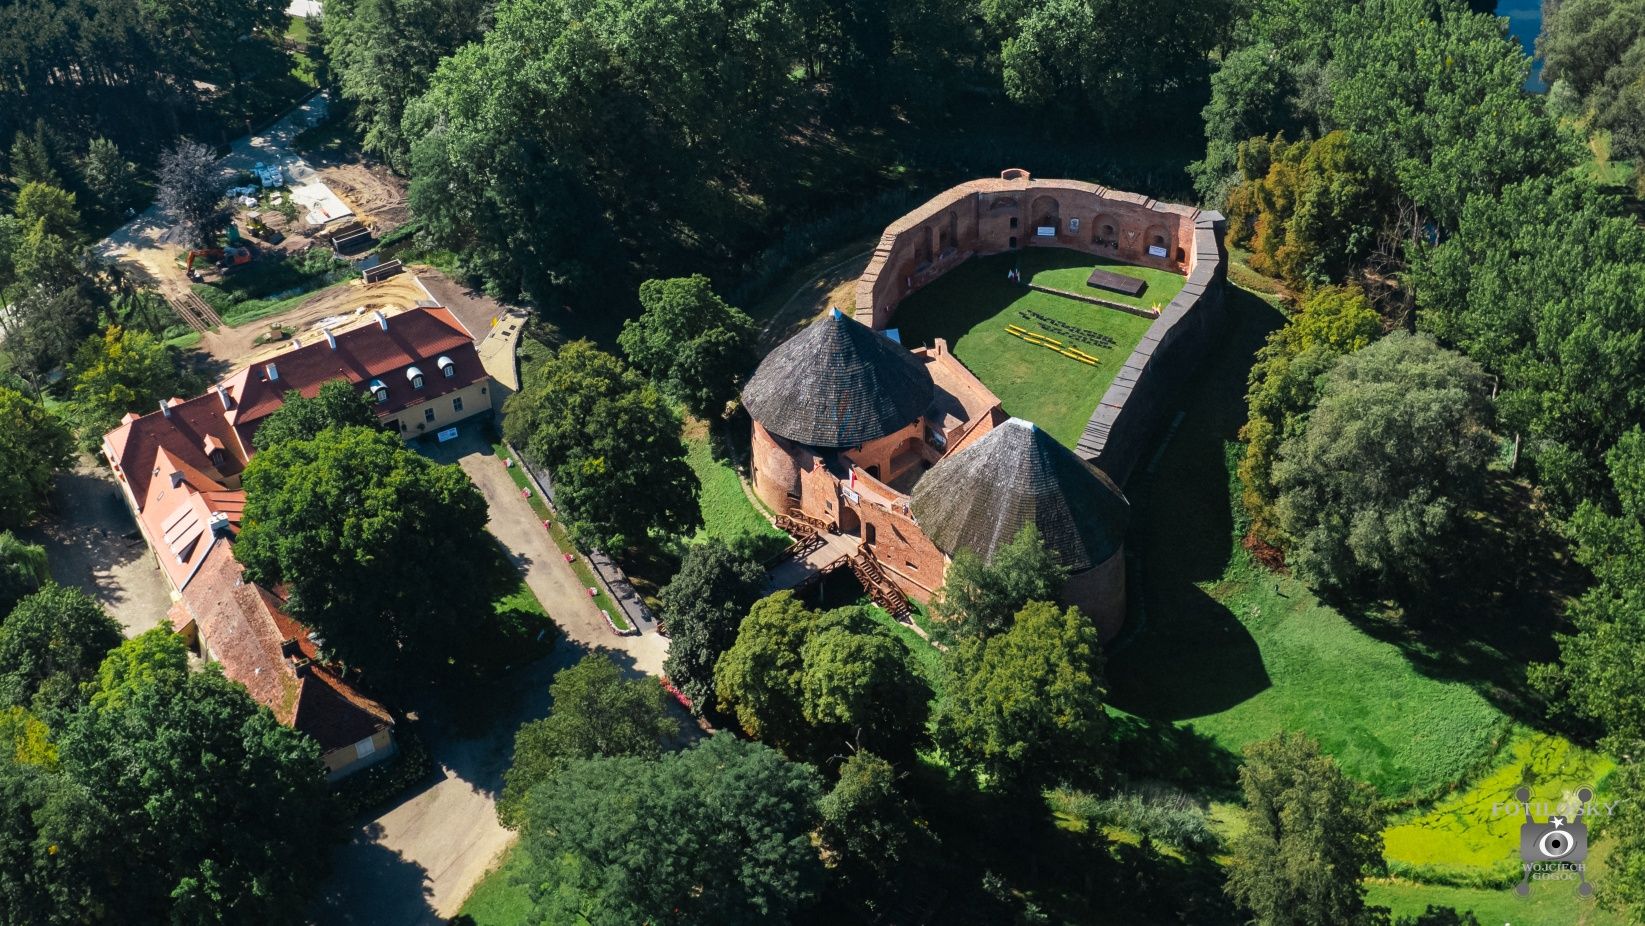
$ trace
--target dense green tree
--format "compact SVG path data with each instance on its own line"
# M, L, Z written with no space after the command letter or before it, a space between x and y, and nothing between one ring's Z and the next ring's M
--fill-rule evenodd
M1246 444L1239 471L1244 506L1252 521L1251 536L1267 545L1284 546L1274 506L1279 492L1273 478L1273 468L1284 440L1298 432L1319 397L1320 380L1340 356L1362 349L1381 332L1378 315L1357 287L1327 287L1310 292L1286 324L1269 336L1250 372L1247 396L1248 419L1239 434Z
M36 119L32 132L16 131L10 153L10 175L18 188L36 183L61 187L63 181L61 173L57 168L54 153L55 146L47 133L44 119Z
M45 183L31 182L23 186L17 198L13 214L15 235L9 256L11 281L1 281L20 289L41 288L56 290L71 286L83 273L83 253L79 212L74 194Z
M915 812L898 787L898 774L892 763L867 751L852 753L840 766L838 782L819 802L820 838L831 852L834 871L850 899L876 908L901 885L907 867L928 860L935 843L934 837L915 820Z
M11 531L0 531L0 623L20 599L39 590L49 579L46 553L43 547L20 540Z
M308 896L323 870L337 823L316 742L283 724L213 666L201 672L158 676L152 685L135 686L126 696L76 714L60 744L61 769L108 817L101 839L112 855L105 878L119 888L119 913L126 921L183 923L290 922L300 918Z
M1638 660L1645 657L1645 433L1636 426L1625 434L1607 455L1614 504L1595 500L1583 501L1566 527L1576 543L1577 560L1593 572L1596 584L1568 606L1568 615L1577 632L1559 637L1560 658L1557 664L1533 668L1533 677L1556 696L1556 701L1580 717L1600 724L1612 753L1637 756L1645 739L1645 687L1639 682Z
M75 278L50 284L20 285L13 287L9 315L0 320L0 326L6 330L6 353L16 362L15 370L38 389L45 385L54 371L70 362L86 337L95 331L97 324L97 305L89 278L80 274L85 264L75 263ZM59 239L42 239L57 245L64 243ZM73 257L65 250L58 255Z
M1444 229L1455 228L1469 197L1494 194L1524 178L1556 173L1575 163L1578 148L1543 110L1543 98L1523 92L1531 61L1497 18L1473 12L1459 0L1364 0L1342 15L1332 38L1331 85L1333 126L1354 134L1380 174L1392 178L1403 193Z
M513 758L497 808L498 817L509 827L519 826L530 791L579 760L623 756L653 758L661 754L664 743L680 733L680 724L669 712L662 687L650 676L627 678L608 656L593 652L555 676L551 686L552 712L545 718L525 724L517 733Z
M665 0L636 4L620 0L508 0L497 7L495 28L440 63L426 93L408 105L402 131L411 142L411 201L433 243L462 252L464 264L506 296L522 292L546 305L579 302L591 309L608 301L632 258L644 263L694 237L698 251L742 220L738 198L726 194L765 173L783 174L779 150L798 86L790 72L801 56L797 24L790 3Z
M714 537L688 547L677 573L659 593L661 616L669 635L669 651L664 667L674 684L689 698L698 712L713 704L715 664L736 639L739 625L762 595L766 579L762 565L745 550Z
M1007 630L1013 625L1017 613L1031 601L1056 601L1069 571L1060 565L1033 524L1028 524L1007 544L996 550L992 560L986 563L973 551L962 549L950 563L932 606L944 619L955 623L960 633L966 636L990 636Z
M398 667L428 670L449 660L454 642L471 633L474 621L490 619L491 568L496 552L485 530L487 508L483 497L458 466L437 464L407 448L397 436L373 428L328 429L312 440L281 443L255 455L242 475L247 507L234 551L253 581L288 584L291 611L323 638L328 653L350 664L385 674ZM448 576L439 595L428 594L429 581Z
M426 88L435 64L464 45L481 38L489 27L494 0L334 0L325 6L324 37L327 61L336 79L341 96L350 104L350 117L361 133L362 147L402 170L407 169L410 141L401 133L401 121L408 103Z
M1338 130L1317 139L1288 143L1282 138L1254 138L1239 147L1240 182L1227 194L1228 245L1251 250L1251 268L1302 287L1342 281L1360 267L1376 242L1380 221L1382 185L1349 135Z
M1618 902L1634 909L1645 900L1645 821L1639 814L1619 813L1606 819L1605 835L1612 848L1607 860L1607 874L1600 887L1600 896L1606 903ZM1638 789L1645 786L1645 770L1635 757L1622 763L1609 779L1610 794L1623 795L1639 793Z
M54 472L68 466L73 457L73 439L59 419L40 404L17 391L0 387L0 528L15 527L30 523L47 504Z
M947 762L978 777L986 788L1023 793L1069 778L1092 775L1103 753L1107 723L1101 679L1102 663L1096 628L1075 609L1062 610L1047 602L1033 602L1019 611L1011 629L988 639L972 638L961 641L948 656L950 685L947 699L938 710L933 735Z
M184 364L179 350L149 332L111 326L98 338L89 339L80 348L69 371L72 385L72 417L83 448L94 451L107 431L117 426L126 413L146 414L170 398L190 395L198 390L201 381Z
M1415 265L1412 276L1417 291L1420 328L1470 356L1502 379L1497 401L1505 430L1524 436L1523 446L1543 489L1560 510L1569 511L1582 499L1599 493L1604 483L1604 455L1624 431L1645 417L1645 307L1633 295L1645 288L1645 233L1615 198L1601 194L1577 177L1526 181L1496 198L1477 197L1469 203L1456 234L1428 252Z
M1329 130L1330 91L1326 69L1336 18L1351 5L1350 0L1256 0L1234 26L1233 48L1224 55L1210 82L1210 100L1202 112L1206 142L1206 157L1188 167L1203 200L1221 206L1227 191L1238 179L1238 145L1254 137L1320 135Z
M122 641L120 626L108 616L99 603L79 589L49 583L39 591L21 600L0 623L0 706L28 705L39 695L47 712L71 710L79 697L79 685L92 678L105 655Z
M692 415L712 420L723 415L726 404L734 398L746 373L754 365L752 320L741 311L727 304L714 292L707 277L699 274L689 277L647 280L638 291L643 314L626 322L618 341L630 363L662 386L665 391L685 405Z
M912 672L905 647L856 606L818 613L804 608L789 592L780 592L757 603L742 623L734 643L720 659L713 674L721 707L735 714L745 732L778 747L792 757L825 757L854 745L899 758L911 754L913 743L924 729L930 692Z
M157 203L180 228L186 241L192 246L207 246L214 243L217 235L228 222L229 213L225 205L225 184L220 176L214 151L202 144L184 138L168 149L161 157L157 169Z
M281 443L297 440L311 440L327 429L349 427L376 427L377 418L373 404L368 396L344 379L335 379L322 384L316 395L310 399L294 389L286 392L281 406L261 422L252 439L255 449L262 451Z
M1640 0L1565 0L1551 8L1538 41L1538 50L1544 59L1543 79L1551 84L1551 98L1569 91L1576 99L1584 126L1609 133L1612 157L1635 160L1645 155L1645 3Z
M1035 106L1068 105L1107 117L1130 120L1167 100L1179 104L1185 90L1197 88L1209 69L1208 53L1227 38L1236 4L1223 0L1191 0L1166 6L1143 7L1120 0L985 0L981 6L990 29L1001 37L999 54L1006 94L1013 100Z
M109 829L114 823L100 805L75 782L52 767L17 761L0 749L0 922L67 926L134 921L104 874L116 861L110 847Z
M73 166L64 142L104 136L130 151L151 152L180 133L193 130L214 138L245 131L242 119L258 108L279 104L290 88L291 59L281 41L289 19L278 0L203 0L197 3L163 0L139 5L120 0L12 0L0 28L0 139L11 140L17 131L44 138L52 170L66 181Z
M820 781L810 766L788 762L770 748L720 733L685 751L650 760L629 757L578 761L534 790L529 800L523 841L523 878L534 899L533 923L584 922L598 926L664 921L682 926L736 926L795 921L813 904L822 879L821 863L808 835L815 828Z
M658 390L615 357L582 340L564 346L546 361L528 369L523 390L508 399L504 423L507 439L551 471L556 501L574 538L582 546L615 551L645 542L651 531L682 535L698 525L697 480L685 462L680 420Z
M1302 576L1320 587L1350 594L1369 593L1403 598L1423 590L1450 562L1448 542L1483 490L1486 465L1495 451L1495 440L1489 430L1493 415L1483 372L1469 359L1440 347L1426 337L1397 332L1337 362L1321 381L1320 398L1301 430L1286 437L1272 472L1279 491L1275 507L1281 531L1291 539L1288 560Z
M167 626L161 625L128 639L106 655L97 670L96 678L91 682L90 704L93 709L118 708L141 692L154 687L180 684L189 670L187 643Z
M52 732L48 725L23 706L13 706L0 710L0 762L9 759L24 765L31 765L43 768L55 768L58 760L56 744L51 741Z
M117 214L131 202L136 192L136 166L126 159L115 142L102 137L93 138L81 166L82 178L86 188L95 199L97 207L105 214Z
M1247 747L1239 775L1244 798L1241 828L1233 840L1226 892L1253 915L1251 922L1260 926L1310 926L1323 923L1350 925L1369 923L1361 878L1382 868L1381 822L1370 787L1346 777L1331 757L1320 754L1316 743L1301 733L1283 733Z

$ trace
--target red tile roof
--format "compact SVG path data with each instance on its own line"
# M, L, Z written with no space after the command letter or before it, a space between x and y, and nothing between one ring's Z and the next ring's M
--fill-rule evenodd
M281 722L313 737L325 752L346 747L394 725L391 715L378 703L360 692L319 660L307 628L284 612L284 603L269 590L243 579L243 567L233 558L230 543L218 543L207 554L206 563L169 614L175 629L181 630L191 622L196 626L203 650L222 666L225 676L244 685L252 697L269 708ZM298 675L298 659L311 659L305 674ZM295 641L294 653L288 657L283 649L287 640Z
M322 339L250 367L231 377L236 404L227 417L249 443L250 428L281 405L285 392L295 389L307 398L315 395L324 382L342 377L363 388L376 379L388 388L389 402L377 406L379 417L390 417L408 407L460 389L486 376L470 334L446 308L433 307L415 309L333 335L334 344ZM406 374L414 366L424 374L424 387L415 390ZM438 362L444 356L454 364L454 376L445 377Z
M439 307L420 307L386 318L384 324L368 323L334 335L335 349L325 338L239 371L199 397L170 402L167 415L158 410L140 417L130 415L104 438L104 449L118 475L127 480L140 509L147 499L149 484L157 475L156 454L165 450L174 469L186 469L189 483L202 490L201 479L224 486L241 472L251 453L251 438L258 424L282 404L285 392L295 389L307 398L315 395L324 382L342 377L364 390L374 378L387 386L390 401L375 407L380 418L389 418L410 406L452 393L487 377L470 334L449 310ZM424 388L414 389L406 374L414 365L424 373ZM450 359L453 376L442 375L441 357ZM220 461L214 461L209 450L221 446Z

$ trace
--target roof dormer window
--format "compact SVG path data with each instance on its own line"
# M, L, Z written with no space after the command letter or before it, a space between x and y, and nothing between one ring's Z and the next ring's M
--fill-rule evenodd
M407 367L406 375L411 384L414 389L422 389L424 386L424 376L421 370L416 366Z
M456 373L455 364L448 356L441 355L437 360L437 364L442 373L445 378L454 378Z
M380 380L374 378L369 385L370 390L375 400L379 404L387 404L389 397L388 387Z

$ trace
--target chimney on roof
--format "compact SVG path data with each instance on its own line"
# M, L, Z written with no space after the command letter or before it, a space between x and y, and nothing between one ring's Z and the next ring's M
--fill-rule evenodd
M279 377L276 364L272 363L268 363L265 368L266 377L268 381L277 381Z
M300 349L303 345L299 338L293 337L291 344L291 348L294 350Z
M235 407L233 400L226 389L222 384L216 384L215 389L224 410L231 410Z
M294 638L282 640L281 649L281 657L288 658L295 656L299 653L299 646L298 641Z
M297 658L292 661L292 670L294 675L300 679L305 677L309 674L311 667L311 660L307 658Z
M373 314L380 328L384 331L388 331L388 317L380 310L374 310Z
M322 329L328 344L331 349L335 351L337 348L337 341L329 326Z
M223 512L213 512L209 517L208 522L213 536L220 537L228 536L231 532L230 527L230 521L228 515Z
M169 419L171 416L170 406L168 400L160 400L159 405L161 411L164 416Z

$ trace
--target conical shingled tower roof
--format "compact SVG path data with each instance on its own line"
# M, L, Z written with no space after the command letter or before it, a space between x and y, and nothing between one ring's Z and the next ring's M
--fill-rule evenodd
M917 482L912 498L912 514L917 524L938 547L951 555L966 548L989 560L1030 522L1036 525L1046 545L1074 573L1103 563L1121 548L1128 521L1129 505L1122 492L1103 474L1032 423L1012 417L970 445L937 464Z
M772 433L807 446L832 449L853 447L897 431L925 412L932 402L934 386L930 375L918 358L888 337L844 316L837 308L768 354L744 388L741 399L753 418Z

